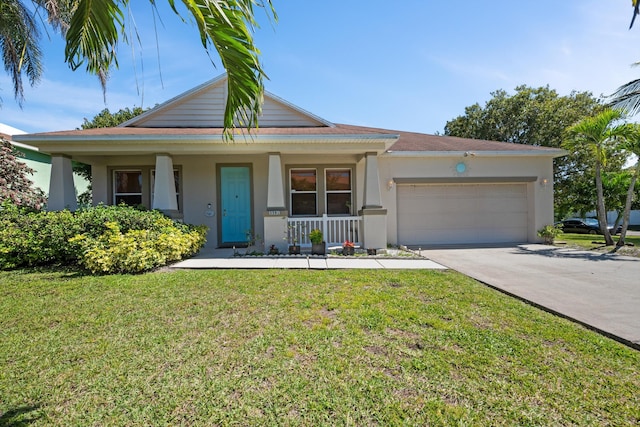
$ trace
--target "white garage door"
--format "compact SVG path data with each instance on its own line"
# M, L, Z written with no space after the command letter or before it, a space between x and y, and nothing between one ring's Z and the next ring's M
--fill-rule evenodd
M527 241L528 206L526 184L414 184L410 185L398 185L398 238L400 244L412 245L486 243L521 242Z

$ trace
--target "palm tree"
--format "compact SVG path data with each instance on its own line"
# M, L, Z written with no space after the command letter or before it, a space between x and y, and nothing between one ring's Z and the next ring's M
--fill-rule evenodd
M614 245L613 239L607 227L606 210L603 192L602 173L602 167L606 165L607 157L606 152L620 140L630 134L631 129L629 125L623 124L615 125L617 121L623 118L623 113L619 110L606 109L595 116L585 118L567 129L567 137L561 146L574 152L586 149L590 154L594 162L597 202L597 213L600 229L605 238L606 245Z
M631 208L634 193L635 185L637 178L640 173L640 157L639 157L636 163L632 177L628 188L625 205L621 232L616 246L620 247L624 246L628 227ZM633 124L631 133L621 144L622 148L630 153L640 156L640 125L638 124Z
M259 51L254 44L252 33L257 26L254 8L264 9L269 16L277 19L271 0L181 0L184 5L197 24L202 45L207 52L215 49L228 76L228 95L224 119L225 134L227 138L233 139L232 129L236 127L256 128L262 105L263 81L266 75L259 61ZM84 65L87 72L98 76L104 90L109 71L118 66L116 53L117 47L121 40L127 44L124 12L129 6L129 0L31 0L37 11L44 11L51 26L66 38L65 60L74 71ZM24 41L17 47L28 46L24 51L28 54L37 52L38 35L34 21L33 12L29 12L21 0L1 0L0 43L9 35ZM5 69L21 71L24 55L5 54ZM38 60L27 71L32 85L40 79L41 71ZM15 86L21 90L15 94L22 96L21 73L10 72ZM167 0L175 13L180 16L174 0ZM25 13L10 13L11 6ZM150 4L155 8L156 0L149 0ZM5 28L5 22L14 25ZM2 44L3 53L8 49Z
M24 90L22 82L23 73L27 77L31 85L37 84L42 74L41 52L38 46L39 34L38 28L32 14L20 0L1 0L0 5L0 49L5 69L12 79L14 88L14 96L20 106L24 99Z
M611 99L608 105L612 108L619 109L626 111L632 115L640 111L640 79L636 79L621 86L611 95ZM640 0L631 0L633 9L632 18L629 29L633 27L636 18L640 13ZM640 63L637 62L632 65L636 66L640 65Z

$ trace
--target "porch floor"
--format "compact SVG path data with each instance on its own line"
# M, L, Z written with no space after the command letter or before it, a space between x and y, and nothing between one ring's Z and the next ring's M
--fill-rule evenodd
M169 267L179 269L315 269L319 270L332 269L445 269L447 268L426 258L394 258L378 256L346 257L314 256L305 254L294 256L283 255L277 256L234 256L234 249L214 249L204 248L192 258L179 262ZM238 249L241 254L244 249Z

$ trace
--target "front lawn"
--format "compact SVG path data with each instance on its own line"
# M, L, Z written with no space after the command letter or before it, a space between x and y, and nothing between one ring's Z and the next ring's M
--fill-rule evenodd
M615 252L624 255L640 257L640 236L634 235L627 235L625 239L627 246L620 248L616 248L615 245L616 244L620 235L612 236L614 240L614 246L605 246L604 236L600 235L579 234L571 233L564 233L557 236L555 244L558 245L565 245L569 247L580 249L592 250L605 253Z
M637 425L640 421L640 353L574 324L510 298L455 272L362 270L312 271L236 271L183 271L98 277L61 272L1 272L0 282L0 425L402 425Z

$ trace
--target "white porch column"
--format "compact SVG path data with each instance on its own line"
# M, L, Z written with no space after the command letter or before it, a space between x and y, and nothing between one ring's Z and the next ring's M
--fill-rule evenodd
M284 183L280 153L269 153L268 175L267 207L264 213L264 235L265 251L268 251L272 244L282 253L286 253L287 249L287 242L282 239L286 235L288 212L285 207L284 188Z
M284 189L284 185L280 153L269 153L268 178L267 209L268 210L285 210Z
M47 207L49 211L60 211L66 209L74 212L77 208L77 203L75 187L73 177L73 172L71 158L63 155L52 155L51 160L51 168L49 192Z
M364 188L363 209L376 208L382 208L381 195L379 180L377 153L365 153L365 173Z
M382 207L377 153L365 153L365 172L364 189L363 206L359 213L362 217L363 237L363 243L366 248L377 249L386 248L387 244L387 210Z
M152 209L158 209L166 213L176 212L178 209L176 195L172 158L167 154L156 154L155 174L154 191Z

